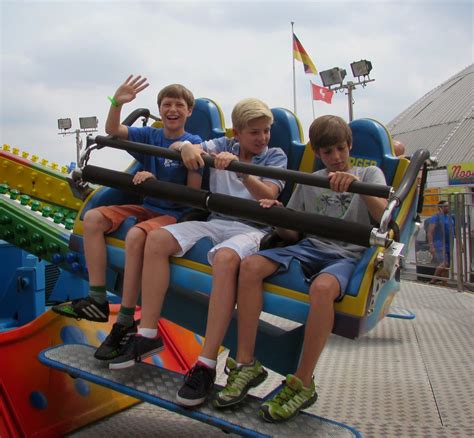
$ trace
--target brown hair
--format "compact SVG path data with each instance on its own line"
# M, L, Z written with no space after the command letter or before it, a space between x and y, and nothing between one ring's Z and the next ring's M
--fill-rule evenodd
M233 128L240 131L247 127L250 121L262 118L264 118L268 120L270 124L273 123L273 114L267 105L263 102L254 98L246 98L237 103L233 109L231 116Z
M180 84L171 84L161 89L157 97L158 108L161 104L162 100L166 97L174 98L179 99L183 99L186 103L189 109L193 109L195 100L192 92L182 85Z
M311 147L315 150L344 142L350 147L352 143L352 133L350 128L346 122L340 117L332 115L325 115L314 120L310 126L309 131L309 135Z

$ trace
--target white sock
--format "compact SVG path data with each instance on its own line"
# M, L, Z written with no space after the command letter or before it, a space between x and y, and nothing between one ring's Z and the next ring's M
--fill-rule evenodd
M249 363L241 363L237 362L237 367L247 366L251 366L254 365L255 361L255 359L253 360Z
M217 361L215 360L209 359L205 357L201 356L199 356L197 360L197 362L201 362L202 363L208 367L214 369L216 368Z
M153 338L157 337L158 331L157 329L141 328L139 328L138 331L138 335L149 338Z

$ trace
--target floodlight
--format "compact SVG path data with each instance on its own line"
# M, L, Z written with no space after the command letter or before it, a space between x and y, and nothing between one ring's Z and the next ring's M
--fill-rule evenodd
M372 65L370 61L364 60L359 60L361 61L354 62L350 64L351 66L352 72L354 77L367 76L368 76L370 72L372 69Z
M81 117L79 118L80 128L83 129L96 129L98 125L98 120L96 116L91 116L93 117Z
M332 69L320 72L320 76L324 86L327 87L338 84L342 84L344 78L345 78L346 74L346 70L336 67L332 68Z
M57 120L58 124L58 129L66 130L71 128L72 127L72 123L70 118L66 118L62 119L59 119Z

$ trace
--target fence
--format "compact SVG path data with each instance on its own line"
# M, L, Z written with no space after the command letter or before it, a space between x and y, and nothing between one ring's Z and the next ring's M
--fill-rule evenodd
M406 257L402 274L405 278L411 278L415 275L417 280L432 283L439 283L455 287L460 291L468 290L474 291L473 255L474 227L474 216L473 191L464 193L454 193L443 195L442 198L448 200L449 212L446 216L438 207L436 202L439 198L439 194L426 194L424 201L425 207L424 211L439 211L435 214L430 216L421 216L422 224L420 229L413 239ZM430 244L428 235L432 232L432 239L438 240L434 248Z

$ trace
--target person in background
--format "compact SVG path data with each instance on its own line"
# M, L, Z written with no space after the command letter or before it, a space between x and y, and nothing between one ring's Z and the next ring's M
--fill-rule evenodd
M429 218L427 232L427 241L429 245L429 250L438 264L434 272L434 276L448 278L449 274L450 258L450 239L453 234L454 221L450 214L449 201L443 200L437 203L438 212ZM447 285L447 280L434 278L430 280L430 284L435 284L439 280L443 285Z
M405 145L400 141L398 140L393 140L392 143L395 154L395 156L400 157L404 157L406 149Z

